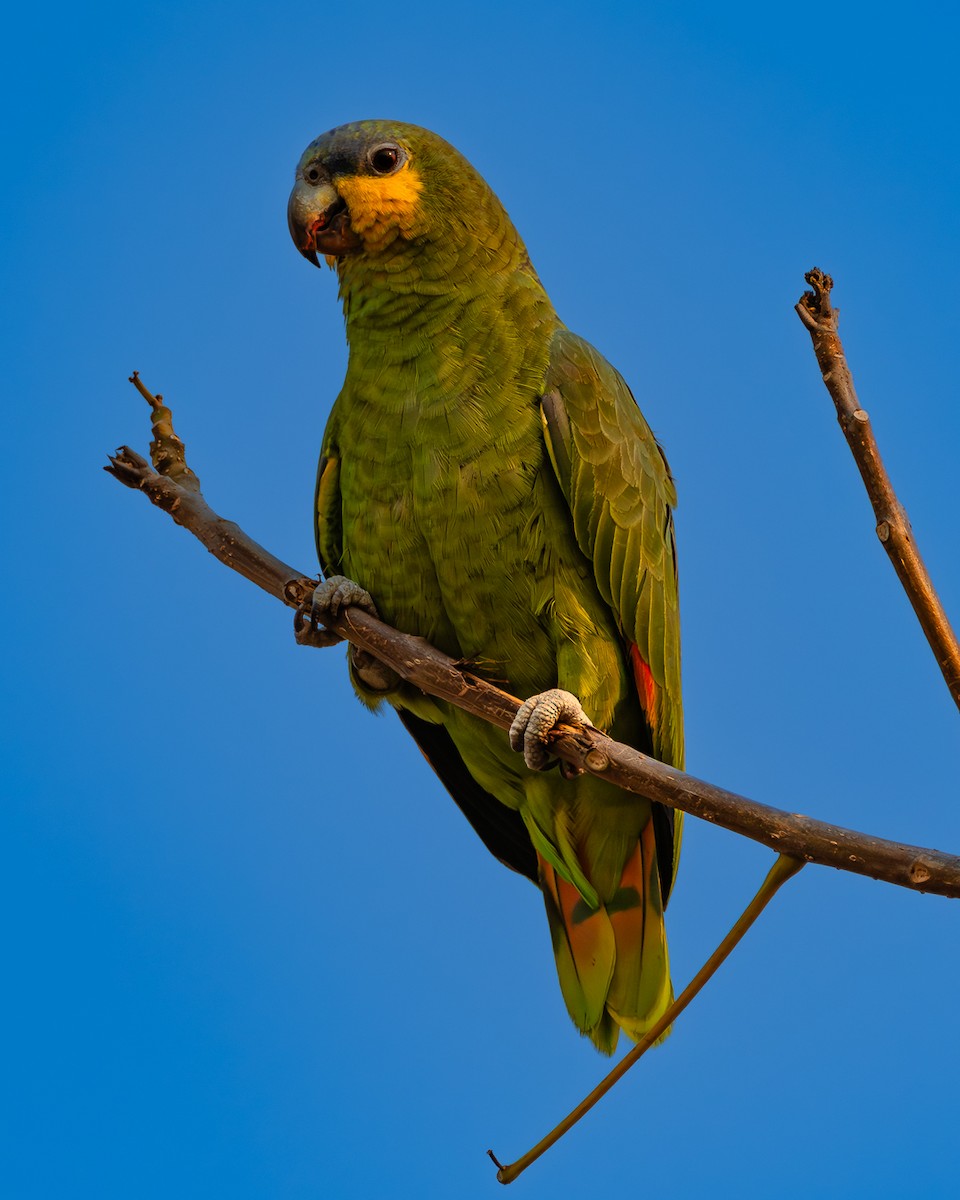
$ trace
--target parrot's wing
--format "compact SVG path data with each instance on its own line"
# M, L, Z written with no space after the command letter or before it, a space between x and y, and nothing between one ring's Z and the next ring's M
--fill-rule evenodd
M342 508L340 488L340 459L326 444L319 460L315 496L315 532L317 551L323 574L328 576L337 572L343 555L342 538Z
M672 506L677 502L674 484L661 450L622 377L585 341L561 327L554 336L541 409L548 454L570 510L577 544L593 565L598 588L614 614L622 632L657 758L682 769L684 757L681 694L678 589ZM665 901L672 883L679 846L682 814L653 807Z
M525 825L518 812L509 809L479 785L468 770L450 735L442 725L429 723L399 706L398 715L425 757L490 852L507 866L537 882L538 878L537 858ZM339 460L332 446L325 446L318 468L315 502L317 548L324 575L336 574L342 558L342 515L339 482Z

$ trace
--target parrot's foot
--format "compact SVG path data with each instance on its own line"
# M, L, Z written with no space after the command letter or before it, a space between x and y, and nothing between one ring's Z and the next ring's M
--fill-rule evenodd
M546 744L549 735L558 724L593 727L577 698L570 693L559 689L552 689L527 699L521 706L510 728L509 735L511 747L516 751L522 751L527 767L533 770L543 770L553 765L555 758L549 753ZM583 773L574 767L571 772L564 771L565 776Z
M309 606L305 604L298 609L294 622L295 635L298 643L318 647L329 647L344 641L343 637L332 628L323 628L326 616L337 616L342 608L352 605L359 607L374 617L380 616L369 593L353 581L341 576L332 576L315 587Z
M355 678L364 688L373 693L386 694L396 689L401 680L400 676L388 666L368 652L352 645L349 652Z
M343 576L331 576L315 589L312 597L309 626L314 637L333 640L325 644L342 641L341 636L330 629L320 628L328 617L338 615L342 608L350 606L358 607L373 617L379 618L379 613L370 593L355 582ZM372 692L382 694L394 690L400 681L400 676L370 653L352 645L349 652L356 685Z
M342 608L355 605L374 617L379 618L379 613L369 592L353 581L343 576L334 575L319 584L313 594L311 606L311 619L314 624L324 623L324 616L337 616Z

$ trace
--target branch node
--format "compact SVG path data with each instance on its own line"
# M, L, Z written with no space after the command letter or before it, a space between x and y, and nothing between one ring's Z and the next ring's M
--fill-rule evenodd
M142 488L146 480L152 473L149 462L127 446L120 446L113 455L108 455L109 465L104 466L104 470L115 477L126 486L136 489Z
M319 582L319 577L310 577L301 576L287 580L284 584L282 590L283 599L289 606L299 608L310 599Z
M172 421L172 412L163 402L162 393L152 394L142 382L138 371L134 371L129 380L148 403L152 409L151 422L154 438L150 445L151 460L158 473L174 480L188 492L200 493L200 480L186 463L184 443L175 432Z
M607 755L600 750L595 748L589 751L584 758L584 765L592 772L597 773L605 771L609 768L610 761Z
M928 881L931 877L932 873L930 869L921 859L917 859L909 868L909 877L915 884L920 885Z
M804 293L795 307L802 321L811 332L836 332L839 314L832 306L830 298L833 282L831 277L815 267L805 274L804 278L813 290Z
M502 1184L509 1184L515 1176L511 1174L511 1170L509 1166L503 1166L491 1150L488 1149L487 1154L497 1168L497 1181Z

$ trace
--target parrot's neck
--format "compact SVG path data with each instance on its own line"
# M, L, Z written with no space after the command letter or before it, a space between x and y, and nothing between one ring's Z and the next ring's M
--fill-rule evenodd
M341 272L340 290L350 350L359 350L368 345L377 345L379 355L386 349L388 360L394 357L388 349L411 337L430 339L441 335L445 329L461 323L465 312L472 309L479 313L487 305L484 289L478 288L465 279L459 281L445 280L440 285L430 286L430 282L410 272L389 276L385 282L383 274L373 272L366 263Z
M542 288L520 238L499 202L490 193L477 224L468 226L461 220L446 220L442 238L419 237L409 241L400 236L375 248L369 244L362 252L341 257L336 264L349 341L352 347L365 339L393 341L401 331L430 339L464 320L480 324L497 310L514 289Z
M475 416L476 429L515 420L517 409L528 407L529 397L540 393L544 384L551 340L559 321L521 246L507 269L492 271L452 271L440 279L428 279L414 261L409 270L387 276L359 257L340 273L349 355L345 393L355 399L362 396L378 420L398 421L398 429L433 415L443 423L452 405Z
M426 271L416 258L387 273L377 260L348 259L340 269L340 287L352 367L364 364L379 371L387 366L395 370L408 366L420 375L449 376L453 366L475 356L477 346L482 346L487 361L516 357L516 347L499 344L503 341L516 342L518 332L534 341L537 329L548 337L557 323L554 311L519 242L502 266L494 270L449 269L439 275Z

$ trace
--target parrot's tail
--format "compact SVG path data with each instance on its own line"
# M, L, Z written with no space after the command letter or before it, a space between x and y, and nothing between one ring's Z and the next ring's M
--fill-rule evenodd
M623 870L619 888L608 902L593 909L586 904L577 888L565 879L540 855L539 870L562 993L572 1020L602 1053L613 1054L621 1029L635 1042L663 1015L673 998L666 941L653 820L649 820Z

